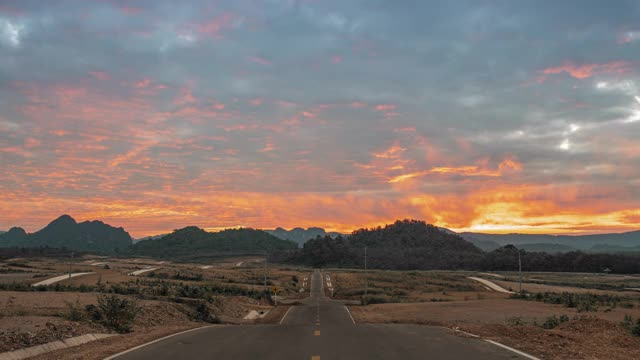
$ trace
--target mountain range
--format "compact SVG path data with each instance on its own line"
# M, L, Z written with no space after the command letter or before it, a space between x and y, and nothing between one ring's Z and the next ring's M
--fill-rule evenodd
M15 247L37 247L66 248L81 251L100 253L117 253L128 248L132 243L132 237L122 228L116 228L99 221L88 221L77 223L70 215L63 215L50 223L44 228L36 232L29 234L23 228L15 227L0 235L0 247L6 248Z
M640 231L631 231L633 232L584 235L508 234L491 234L467 232L460 233L459 235L476 246L486 251L491 251L500 247L511 244L528 251L542 251L550 253L555 253L573 251L577 250L591 252L640 252Z
M217 233L210 233L198 228L190 227L178 230L171 234L151 236L133 241L131 237L124 229L113 227L100 221L86 221L78 224L71 216L63 215L35 233L28 234L23 228L15 227L6 232L0 230L0 248L21 247L35 247L66 248L74 250L102 253L123 253L140 252L145 254L164 253L168 250L182 252L177 244L180 238L188 242L196 228L209 242L199 243L193 248L191 242L184 246L188 249L209 250L215 252L227 251L238 252L256 251L255 242L250 242L250 238L255 237L262 247L273 249L290 247L292 243L300 247L312 239L328 237L334 239L340 236L354 236L327 231L319 227L302 228L298 227L289 230L279 227L273 230L235 229L222 231ZM485 251L491 251L510 244L530 252L564 253L578 250L593 253L612 253L631 252L640 253L640 231L590 235L491 234L468 232L457 233L445 228L437 228L443 232L460 237ZM161 247L156 251L150 250L155 246ZM239 242L232 246L230 240ZM166 238L162 243L153 244Z
M266 232L274 236L284 240L289 240L294 242L301 246L310 239L313 239L319 236L321 237L328 236L335 238L340 235L344 235L337 232L326 232L323 228L315 227L311 227L305 230L304 228L297 227L289 230L279 227L274 230L263 230Z

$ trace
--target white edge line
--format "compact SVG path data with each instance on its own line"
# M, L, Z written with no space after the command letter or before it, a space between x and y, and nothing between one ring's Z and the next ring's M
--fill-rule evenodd
M103 359L104 360L111 360L130 352L134 351L147 346L167 339L176 336L211 327L213 327L216 325L209 325L200 327L191 329L176 333L157 339L137 346L132 348L110 356Z
M480 336L463 331L458 329L454 329L454 331L458 332L471 337L476 338L480 338Z
M343 305L348 313L354 325L355 323L356 325L356 323L350 311L346 305Z
M529 359L534 360L542 360L538 358L528 354L500 343L491 340L485 339L483 340L485 341L495 345L503 348L510 351Z
M292 309L295 306L290 306L289 308L284 315L280 321L279 323L281 326L283 322L288 314Z

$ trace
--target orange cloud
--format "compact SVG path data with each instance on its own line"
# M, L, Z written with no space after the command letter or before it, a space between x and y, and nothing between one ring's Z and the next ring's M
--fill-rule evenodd
M231 28L237 19L237 15L230 13L226 13L218 16L207 22L195 25L195 28L198 33L216 38L222 37L221 32L225 29Z
M435 167L429 170L400 175L392 177L388 182L389 184L400 183L412 179L432 174L453 174L472 177L478 176L491 177L501 177L505 171L517 171L522 169L522 165L513 159L507 159L498 164L498 170L489 169L478 166L444 167Z
M389 111L394 110L398 107L396 105L392 104L379 104L374 107L375 110L380 111Z
M397 145L393 145L388 149L382 152L378 153L373 153L372 155L377 158L383 158L387 159L392 158L398 158L402 152L406 151L406 148L401 147Z
M556 67L552 67L544 69L541 71L544 75L557 74L565 72L571 76L578 79L585 79L599 73L612 73L621 74L630 72L632 68L630 63L623 61L617 61L601 64L588 64L578 65L570 61L566 61L563 65ZM539 78L539 81L545 81L545 76Z

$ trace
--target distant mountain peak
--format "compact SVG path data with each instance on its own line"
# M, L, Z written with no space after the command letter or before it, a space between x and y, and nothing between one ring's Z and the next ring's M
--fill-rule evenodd
M77 225L77 223L75 219L69 215L67 215L65 214L52 221L49 225L49 226L54 225L66 224Z

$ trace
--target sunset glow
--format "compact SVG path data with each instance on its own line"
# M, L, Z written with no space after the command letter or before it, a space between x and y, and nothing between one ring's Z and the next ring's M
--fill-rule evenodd
M48 2L7 1L0 8L0 231L18 225L33 233L63 213L80 221L98 219L124 228L135 237L159 234L190 225L213 229L243 226L261 228L318 226L341 233L412 217L458 231L574 234L627 231L640 229L640 34L638 4L621 2L606 8L598 5L534 2L515 7L509 2L443 2L441 7L422 1L407 9L397 2L283 1L259 2L235 1L177 3L165 1L77 1L61 7Z

